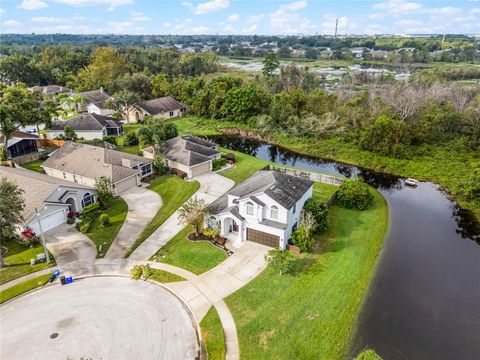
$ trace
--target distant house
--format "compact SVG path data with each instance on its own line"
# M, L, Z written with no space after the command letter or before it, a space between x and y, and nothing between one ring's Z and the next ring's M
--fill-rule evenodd
M14 182L23 192L22 196L25 202L25 207L22 213L24 221L22 228L31 228L36 234L40 234L40 227L45 232L59 226L67 221L67 215L69 211L81 212L84 207L94 202L96 191L91 187L71 183L65 180L55 178L29 170L21 168L13 168L0 166L0 178L6 177L10 181ZM38 212L38 217L36 214L36 208Z
M117 195L133 187L140 185L141 179L153 173L153 160L139 156L91 145L67 141L63 146L51 153L50 157L45 161L42 165L47 175L87 186L94 187L97 179L103 177L110 178L112 183L112 189Z
M72 127L79 138L87 140L100 139L108 135L121 136L123 133L123 126L121 122L113 118L92 113L82 113L69 120L63 121L54 121L49 128L45 130L48 138L56 138L64 134L64 129L68 126Z
M72 94L73 90L69 88L58 85L48 85L44 86L35 86L28 88L30 91L35 92L39 92L43 95L45 96L52 95L52 96L63 93L67 93Z
M189 135L185 135L171 139L166 142L166 147L164 151L164 158L165 156L167 166L185 173L187 178L191 178L198 175L211 171L213 160L219 159L221 155L217 148L218 145L209 141Z
M304 179L274 171L258 171L249 178L226 193L211 204L209 208L210 217L206 221L206 227L219 229L221 236L232 240L235 246L240 246L246 241L250 241L273 247L278 247L285 249L293 231L299 224L301 212L305 203L313 194L313 181Z
M35 153L39 151L37 144L38 136L20 131L16 130L12 134L10 138L7 143L7 157L13 159L26 154ZM3 145L4 139L4 135L0 135L0 145Z
M170 96L166 96L168 97L163 97L145 101L140 104L132 106L128 109L127 114L127 121L133 123L143 120L146 115L152 116L156 118L165 119L173 118L182 116L186 111L186 105L176 100Z
M83 102L78 102L71 104L65 103L63 107L73 107L77 112L83 111L87 111L90 113L94 113L106 116L110 115L114 113L114 109L108 109L104 107L105 102L111 99L111 96L105 92L102 87L101 89L82 92L71 95L71 99L74 95L75 96L83 98Z

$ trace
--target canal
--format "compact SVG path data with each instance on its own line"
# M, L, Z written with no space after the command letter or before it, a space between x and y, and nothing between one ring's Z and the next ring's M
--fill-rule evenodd
M274 162L351 178L359 176L380 191L387 200L389 208L389 232L383 246L374 276L357 322L351 350L352 356L367 347L372 348L385 359L480 359L480 236L475 230L467 213L463 211L432 183L422 181L415 189L404 185L403 179L393 176L375 173L349 165L297 154L286 149L254 140L221 136L213 139L222 146Z

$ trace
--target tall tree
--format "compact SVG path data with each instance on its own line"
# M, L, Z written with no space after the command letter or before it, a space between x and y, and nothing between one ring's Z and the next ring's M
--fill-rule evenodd
M0 244L11 239L15 236L15 230L18 225L22 223L23 219L22 212L24 209L25 205L23 197L23 190L18 187L15 183L9 181L5 177L0 180ZM0 267L3 267L3 258L0 251Z
M126 119L129 125L130 122L128 115L128 109L132 106L138 103L140 100L139 96L131 91L127 90L121 90L113 95L112 99L108 100L106 106L115 110L117 114L119 114L121 118Z
M279 68L280 64L278 57L275 53L269 53L265 55L263 62L263 67L262 71L265 76L272 76L275 71Z
M185 225L190 225L194 227L196 236L200 234L203 225L204 219L207 213L207 205L203 199L199 199L195 196L194 198L190 198L179 210L178 218L180 222Z
M44 108L43 103L43 99L39 93L32 93L23 86L19 86L7 87L3 92L0 103L0 130L4 135L3 150L3 159L5 159L8 140L10 139L13 132L22 126L45 123L49 123L50 119L50 115L48 109Z

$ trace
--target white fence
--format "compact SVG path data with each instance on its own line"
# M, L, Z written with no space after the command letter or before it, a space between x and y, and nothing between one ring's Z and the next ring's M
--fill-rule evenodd
M342 185L345 181L344 179L336 176L323 174L302 170L290 169L292 168L279 167L272 165L268 165L269 170L273 170L277 171L301 178L312 180L312 181L324 183L336 186Z

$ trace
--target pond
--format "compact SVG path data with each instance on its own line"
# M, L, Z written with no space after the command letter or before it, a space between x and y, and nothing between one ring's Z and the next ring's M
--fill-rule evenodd
M352 356L367 346L374 349L385 359L478 359L480 348L480 237L467 213L463 211L432 183L422 182L415 188L405 186L402 178L385 174L376 173L345 164L297 154L286 149L254 140L221 136L213 139L222 146L247 153L269 161L351 178L361 176L384 195L389 205L389 232L385 240L373 279L361 311L351 351Z

